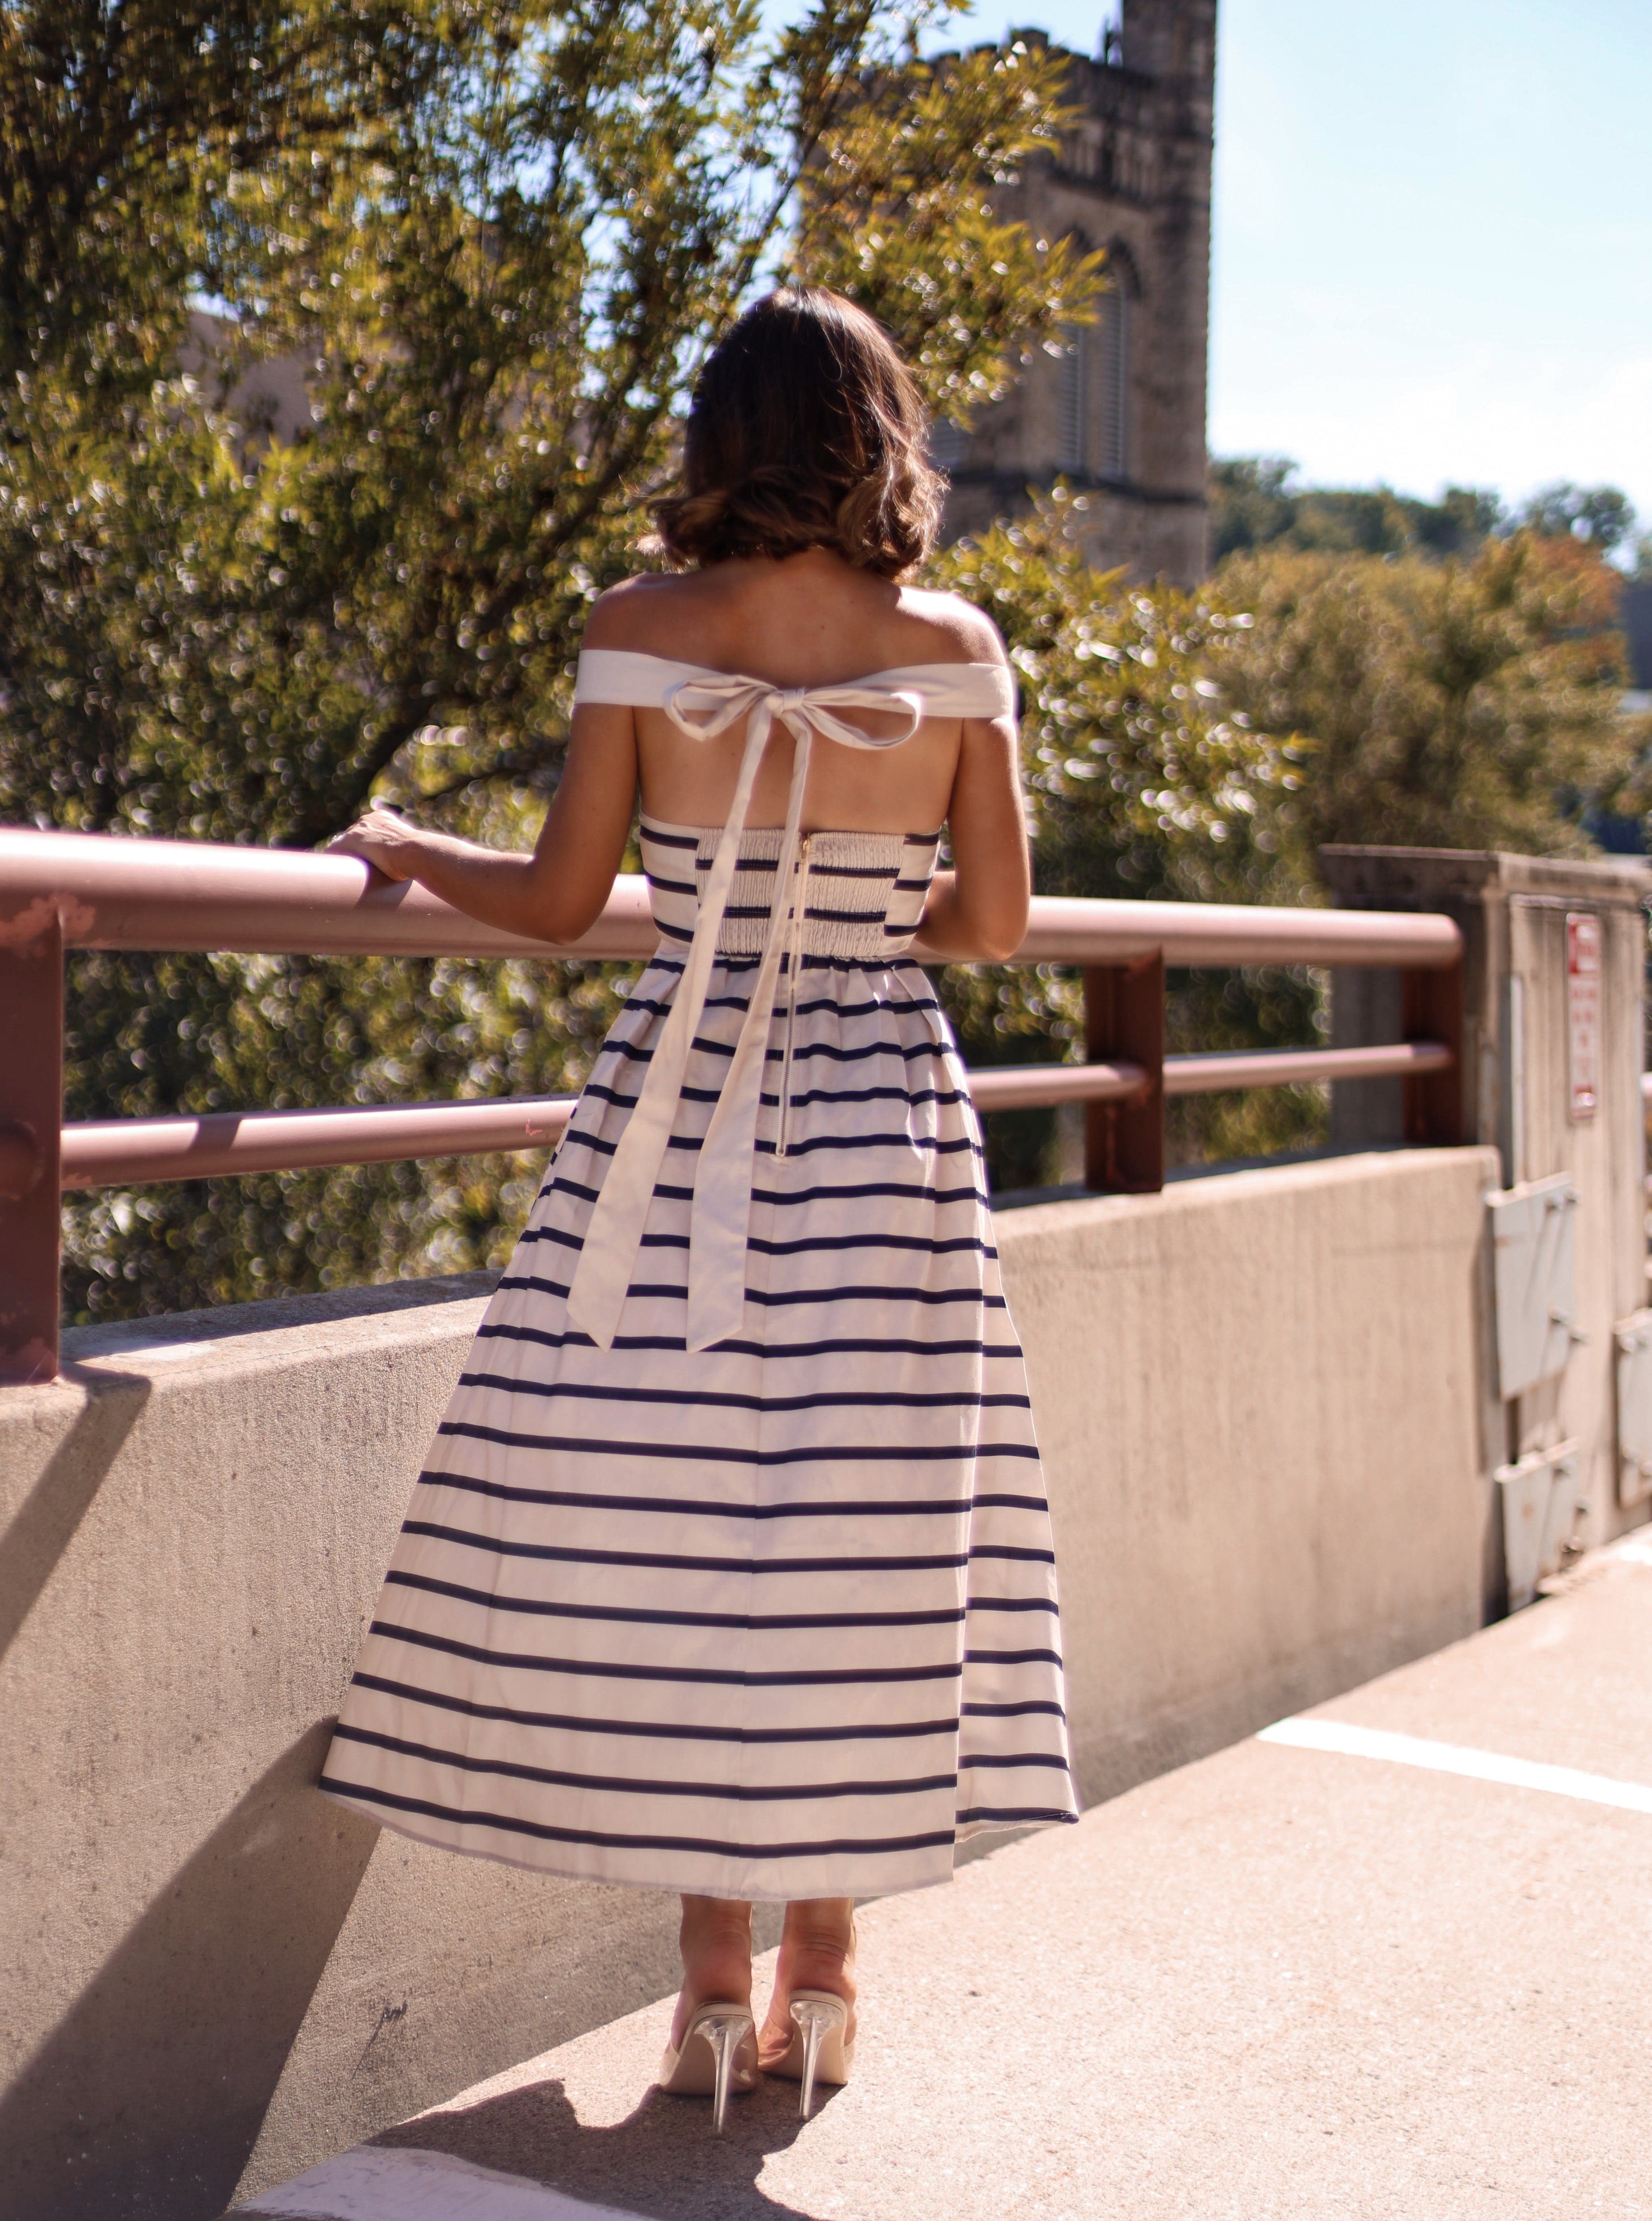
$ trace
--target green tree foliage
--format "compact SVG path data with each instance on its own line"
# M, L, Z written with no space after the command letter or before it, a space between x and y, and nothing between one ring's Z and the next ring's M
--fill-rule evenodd
M526 840L561 760L574 655L589 600L635 561L651 497L669 482L687 391L703 353L756 285L789 272L838 284L880 312L912 351L932 403L954 415L1004 387L1019 351L1083 312L1094 266L989 219L982 190L1049 140L1062 112L1057 66L1019 44L953 59L943 91L917 41L944 12L920 0L820 0L771 38L750 0L242 0L234 8L148 0L30 0L0 12L0 264L9 280L0 393L0 816L44 824L309 847L390 791L463 829ZM577 1085L614 994L604 976L421 966L80 961L72 985L69 1115L538 1090ZM102 1315L496 1257L518 1207L485 1166L311 1175L107 1199L70 1215L72 1309ZM302 365L310 423L279 443L248 402L262 360ZM220 311L207 360L184 369L191 290Z
M763 267L789 261L867 297L909 339L937 402L1002 388L1019 340L1069 314L1092 281L1082 257L985 222L969 158L982 141L1001 172L1048 134L1057 85L1046 57L989 50L958 63L945 101L904 44L907 20L866 0L825 2L770 47L757 37L755 7L708 0L589 0L574 8L503 0L422 22L395 101L365 129L317 135L301 108L254 153L231 131L211 135L200 166L130 148L134 222L153 191L196 202L165 270L143 265L134 279L155 320L143 389L115 414L84 391L73 328L45 331L16 399L3 526L5 716L0 809L34 810L49 766L54 819L92 825L184 823L203 835L312 845L350 821L398 755L432 729L465 735L453 780L543 775L566 727L566 673L591 596L633 562L647 497L668 479L686 382ZM314 426L295 446L255 442L219 402L258 356L306 361ZM194 381L176 372L190 244L214 247L213 285L232 310L217 363ZM355 113L378 89L348 41L331 54L340 110ZM887 219L892 197L911 187L925 211L916 231ZM788 214L805 176L807 220L794 239ZM861 81L872 69L880 91L871 126Z
M935 573L988 608L1005 632L1022 686L1024 742L1038 887L1044 892L1301 903L1324 901L1318 848L1339 841L1586 853L1583 799L1634 814L1646 809L1643 735L1618 714L1624 669L1617 617L1620 579L1579 535L1484 538L1468 560L1296 550L1287 543L1231 557L1196 595L1088 570L1082 553L1083 503L1063 497L938 556ZM1172 977L1169 1025L1172 1049L1283 1047L1312 1040L1325 1024L1324 982L1302 972L1268 969ZM944 990L972 1062L1037 1060L1054 1039L1076 1056L1082 1021L1075 979L1060 967L979 967L950 974ZM1323 1138L1323 1093L1299 1088L1172 1104L1169 1140L1181 1158L1246 1155ZM989 1122L994 1173L1003 1185L1026 1185L1050 1169L1050 1117L1025 1112Z
M288 0L146 0L115 6L103 0L0 8L0 372L8 404L27 406L34 380L66 369L88 389L73 415L89 424L114 397L144 394L183 329L184 285L210 279L216 253L212 209L227 176L299 141L321 153L352 142L361 152L427 91L445 45L442 20L385 0L342 0L330 8L295 6Z
M1636 512L1622 490L1605 485L1586 488L1563 480L1541 489L1511 514L1493 491L1452 485L1432 504L1384 486L1355 489L1302 485L1295 463L1283 457L1254 456L1216 460L1209 479L1213 554L1218 562L1233 553L1279 546L1301 551L1386 555L1473 556L1488 539L1523 529L1545 538L1574 538L1607 555L1636 542Z
M1061 487L1025 516L940 553L932 574L988 610L1004 633L1021 691L1024 763L1038 892L1085 897L1297 901L1303 894L1294 824L1312 751L1294 738L1282 743L1230 701L1229 672L1249 657L1253 621L1244 604L1223 591L1127 585L1122 572L1094 572L1083 553L1087 500ZM969 1062L980 1064L1047 1060L1052 1040L1070 1057L1082 1054L1082 993L1070 967L955 967L941 989ZM1314 1032L1318 991L1306 974L1271 969L1173 977L1169 1024L1173 1048L1294 1045ZM1308 1090L1173 1104L1168 1136L1173 1159L1249 1154L1318 1138L1323 1106ZM988 1153L997 1186L1030 1186L1054 1170L1050 1113L998 1114L988 1122Z
M1645 743L1618 714L1624 669L1617 574L1579 537L1549 538L1522 529L1508 538L1481 537L1471 554L1441 560L1420 552L1384 555L1299 550L1287 542L1229 557L1211 585L1213 597L1252 621L1236 633L1222 679L1231 713L1296 744L1305 776L1277 824L1278 877L1300 901L1324 899L1317 861L1320 845L1343 842L1587 854L1586 804L1630 814L1647 806L1630 774ZM1301 977L1203 979L1182 1005L1201 1044L1240 1047L1311 1037L1325 1009ZM1278 1091L1248 1098L1206 1098L1182 1130L1189 1151L1222 1156L1318 1137L1325 1112L1311 1090Z
M1587 489L1562 480L1539 490L1522 507L1518 522L1543 537L1574 537L1608 554L1632 540L1636 522L1635 508L1619 489L1606 485Z
M1264 898L1277 882L1276 849L1302 776L1301 755L1229 708L1226 675L1252 628L1249 612L1226 595L1127 585L1122 570L1096 573L1083 550L1088 501L1059 486L1052 497L1038 497L1031 515L938 552L931 566L933 579L963 594L993 617L1003 633L1020 690L1023 739L1038 885L1043 893L1233 900Z
M1219 561L1231 553L1275 545L1328 553L1448 557L1471 554L1507 522L1499 498L1486 490L1451 486L1434 504L1397 493L1385 485L1366 490L1305 487L1297 483L1297 465L1279 457L1240 457L1215 461L1210 473L1213 556Z
M1254 618L1225 673L1231 704L1262 729L1308 739L1308 774L1288 826L1299 877L1310 883L1319 844L1350 841L1581 854L1587 844L1576 823L1576 798L1615 777L1624 748L1618 701L1624 679L1623 641L1616 628L1618 577L1586 545L1524 533L1487 543L1471 561L1443 564L1275 550L1231 558L1217 575L1220 593Z

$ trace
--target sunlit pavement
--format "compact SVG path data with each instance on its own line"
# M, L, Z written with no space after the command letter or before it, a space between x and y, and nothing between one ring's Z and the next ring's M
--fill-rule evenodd
M863 2024L855 2080L800 2125L794 2084L774 2083L732 2107L729 2135L713 2139L706 2105L651 2092L670 1999L531 2061L240 2209L324 2221L578 2221L578 2217L847 2217L847 2221L1157 2221L1208 2216L1576 2221L1582 2215L1652 2215L1652 2134L1648 2133L1652 1987L1646 1876L1652 1872L1652 1542L1633 1542L1587 1561L1563 1592L1463 1643L1328 1704L1279 1739L1256 1738L964 1868L952 1886L871 1905L860 1913Z

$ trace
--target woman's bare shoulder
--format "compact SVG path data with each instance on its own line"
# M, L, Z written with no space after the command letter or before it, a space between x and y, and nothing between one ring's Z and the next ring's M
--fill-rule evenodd
M927 654L912 654L905 660L1007 663L1007 658L1002 637L990 617L960 595L942 590L901 587L899 613L905 625L927 640Z
M583 644L592 648L659 654L671 651L661 645L663 635L669 636L688 614L682 607L690 579L679 574L640 573L606 589L593 604L583 629Z
M1005 662L1006 652L997 629L985 614L957 594L874 579L839 561L811 562L806 554L784 564L730 563L709 571L639 574L608 589L593 604L583 639L588 648L654 654L722 668L749 667L789 684L809 679L808 668L790 669L793 663L835 665L863 654L869 667L889 668L926 663Z

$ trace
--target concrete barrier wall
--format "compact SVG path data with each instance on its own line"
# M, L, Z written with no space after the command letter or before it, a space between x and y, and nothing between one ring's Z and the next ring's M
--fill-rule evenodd
M999 1219L1007 1292L1025 1343L1054 1512L1073 1736L1086 1800L1112 1794L1471 1630L1498 1600L1501 1564L1500 1517L1486 1477L1489 1299L1483 1284L1483 1192L1497 1184L1495 1153L1477 1149L1369 1155L1181 1182L1157 1197L1101 1198L1039 1207Z
M72 1333L61 1381L0 1398L0 1980L6 1993L0 2076L0 2209L13 2221L196 2221L424 2104L669 1990L675 1980L675 1899L570 1885L410 1845L321 1800L309 1787L411 1484L486 1297L481 1276ZM1085 1794L1094 1799L1467 1631L1481 1619L1492 1551L1484 1446L1482 1191L1497 1179L1492 1151L1375 1155L1183 1183L1156 1197L1061 1203L1001 1216L1010 1301L1026 1344L1061 1555L1075 1739Z

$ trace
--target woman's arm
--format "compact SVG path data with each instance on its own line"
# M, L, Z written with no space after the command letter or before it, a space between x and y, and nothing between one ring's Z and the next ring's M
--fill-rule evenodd
M576 709L564 770L532 854L501 852L409 824L393 811L375 804L358 823L328 844L332 853L358 856L393 880L415 880L468 916L524 937L561 943L575 941L596 921L611 891L630 830L638 781L637 752L633 711L623 705L585 704Z
M1031 877L1014 720L1007 716L989 721L966 719L948 817L954 870L935 875L920 933L927 948L948 960L999 962L1011 958L1025 935L1029 911Z

